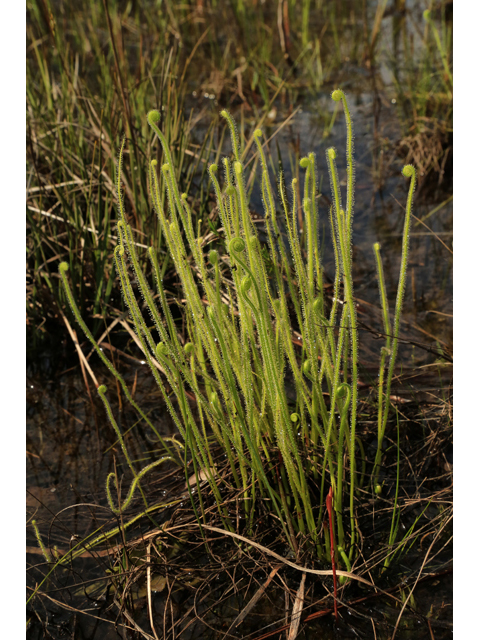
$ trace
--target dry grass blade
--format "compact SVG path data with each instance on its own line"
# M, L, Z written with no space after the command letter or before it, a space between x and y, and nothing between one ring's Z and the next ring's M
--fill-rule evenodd
M438 234L433 231L429 226L425 224L422 220L417 217L412 213L412 218L416 220L418 225L419 224L420 224L424 226L427 230L429 234L430 234L438 240L447 250L452 256L454 254L453 253L452 249L447 246L441 239ZM398 200L394 197L393 199L397 204L403 208L404 208Z
M148 640L158 640L153 636L145 632L134 620L128 613L119 601L114 597L114 602L117 607L119 611L128 621L140 635Z
M290 567L305 573L309 573L314 575L333 576L333 570L316 570L303 567L292 562L281 556L275 552L245 537L235 533L207 525L202 525L204 529L221 534L230 536L240 540L254 547L271 556ZM362 583L375 589L379 589L374 584L363 578L353 573L341 570L337 570L335 575L343 576Z
M261 598L265 592L268 586L281 567L281 565L277 565L270 573L267 579L264 584L260 585L255 594L234 621L229 628L224 637L225 639L229 634L230 632L242 622Z
M141 351L144 352L142 345L140 341L135 333L128 323L124 320L119 320L120 323L126 330L130 335ZM155 359L151 357L150 359L153 365L159 370L163 372L163 370L159 363Z
M123 314L123 316L115 318L112 322L103 333L97 341L99 345L100 345L116 325L121 319L126 317L127 315L128 314ZM91 356L95 351L95 350L96 349L92 348L86 357L87 360L89 360ZM99 317L103 319L103 316L99 316Z
M421 220L414 215L412 213L412 216L417 222L418 223L423 225L431 235L433 235L447 250L453 256L453 252L451 248L447 246L439 236L438 234L433 231L430 227L428 227L423 220Z
M54 215L50 211L46 211L27 205L27 209L35 213L38 213L42 215L72 226L75 226L75 223L63 217ZM100 235L98 231L91 227L85 225L81 227L82 231L87 231L93 234L98 237ZM132 243L137 247L148 250L149 246L141 243L136 242ZM116 244L118 241L118 236L113 234L109 234L108 237Z
M293 607L292 612L291 622L290 629L288 636L288 640L295 640L297 636L300 624L301 616L303 610L305 587L306 575L305 572L302 576L301 582L299 587Z
M88 611L81 611L77 608L72 606L65 602L56 599L44 592L38 592L38 595L49 600L55 605L76 614L81 613L93 619L109 624L113 626L116 623L106 618L97 616L93 614ZM125 630L135 630L127 625L124 625Z
M85 369L88 371L94 383L96 388L98 388L99 384L80 346L75 330L71 326L68 320L64 314L60 309L59 311L64 321L68 331L76 348L79 358L85 382L86 387L88 390L88 385L85 373Z
M151 554L151 543L149 543L147 547L147 571L146 575L147 579L147 591L148 611L151 628L155 636L155 640L159 640L158 636L156 632L153 617L152 606L151 583L151 566L150 562Z
M370 49L372 53L373 53L377 40L379 34L387 3L387 0L379 0L376 10L370 41Z
M31 187L26 189L27 195L34 193L60 188L65 186L78 185L84 185L86 181L79 179L81 178L76 178L76 179L55 184L44 185L36 187Z
M76 557L79 558L97 558L104 557L113 556L124 549L123 543L109 549L93 550L88 550L78 554ZM28 546L27 544L26 549L26 553L36 555L43 555L42 550L38 547ZM69 554L71 550L57 548L56 551L59 557Z

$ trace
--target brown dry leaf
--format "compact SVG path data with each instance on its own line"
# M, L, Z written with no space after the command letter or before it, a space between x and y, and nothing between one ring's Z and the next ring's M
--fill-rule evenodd
M217 474L216 466L205 469L203 468L199 471L198 476L199 482L207 481L209 476L213 476ZM188 480L188 486L195 486L196 482L196 477L194 473ZM186 488L188 488L186 482L185 484ZM208 476L207 475L208 472Z
M237 617L231 625L224 637L227 638L231 630L235 628L240 625L242 621L243 621L265 593L266 589L282 565L277 565L271 572L265 583L259 587L254 595L242 611Z
M290 628L287 640L295 640L297 636L300 624L301 616L303 608L304 602L305 582L306 578L306 574L303 572L300 585L298 589L292 611L291 621Z

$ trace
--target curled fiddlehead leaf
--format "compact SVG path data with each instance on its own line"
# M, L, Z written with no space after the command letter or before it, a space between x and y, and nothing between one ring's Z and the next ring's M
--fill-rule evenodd
M115 487L118 493L118 486L115 474L112 472L108 474L106 484L106 490L109 507L114 514L119 515L125 511L132 500L136 488L142 477L152 469L167 461L175 461L171 456L165 456L144 467L133 480L126 498L122 504L117 509L114 505L110 486L112 481L114 481Z

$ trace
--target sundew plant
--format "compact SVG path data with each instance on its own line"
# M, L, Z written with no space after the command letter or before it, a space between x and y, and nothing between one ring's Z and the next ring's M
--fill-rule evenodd
M297 178L288 187L280 174L277 202L270 178L261 130L253 132L261 168L261 188L268 247L263 244L249 214L245 167L234 122L227 111L222 112L230 131L234 157L223 159L223 186L218 179L219 167L214 163L208 167L222 225L224 245L209 251L198 233L187 195L179 191L168 143L157 125L161 115L155 110L148 113L148 122L163 147L163 165L151 160L149 172L151 197L181 286L188 339L182 339L167 301L156 247L147 250L155 277L153 286L142 271L122 197L121 173L123 146L120 153L117 181L119 215L118 240L114 255L123 295L147 362L176 425L181 440L161 442L168 454L136 474L108 403L105 386L98 388L135 478L125 503L116 508L107 482L108 501L116 514L125 508L145 472L166 459L175 460L196 477L190 492L193 511L200 525L213 521L212 502L225 530L236 532L238 510L245 535L252 532L257 514L267 512L295 554L308 550L322 560L330 560L332 542L340 566L349 571L357 551L356 496L366 475L364 449L357 432L359 334L355 306L352 248L355 172L352 123L344 92L335 90L332 99L343 103L346 123L346 194L341 193L336 149L328 148L327 155L333 204L328 212L335 262L334 292L331 301L324 296L323 275L318 239L317 160L313 152L299 162L304 171L303 198L299 203ZM405 219L401 266L392 331L387 303L379 245L374 245L387 344L381 350L378 390L378 452L371 462L373 487L377 492L383 439L388 418L390 390L397 352L399 325L404 292L415 170L408 164L402 172L410 181ZM327 493L331 496L335 513L333 538L324 522ZM60 274L77 320L82 322L66 280L67 263L60 264ZM299 234L298 212L301 207L304 221L304 238ZM237 513L233 515L226 502L234 494ZM293 331L301 336L301 349L293 343ZM219 450L227 466L219 470Z

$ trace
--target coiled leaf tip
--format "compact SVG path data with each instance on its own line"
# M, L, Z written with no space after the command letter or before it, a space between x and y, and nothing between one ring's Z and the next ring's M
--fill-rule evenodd
M233 238L232 238L229 244L229 250L232 252L236 253L240 253L244 251L245 247L245 242L242 238L237 237Z
M242 279L241 284L241 291L243 295L247 294L250 289L252 285L252 281L251 276L247 275Z
M148 114L147 119L150 124L155 124L160 120L161 116L159 111L157 110L151 110Z

